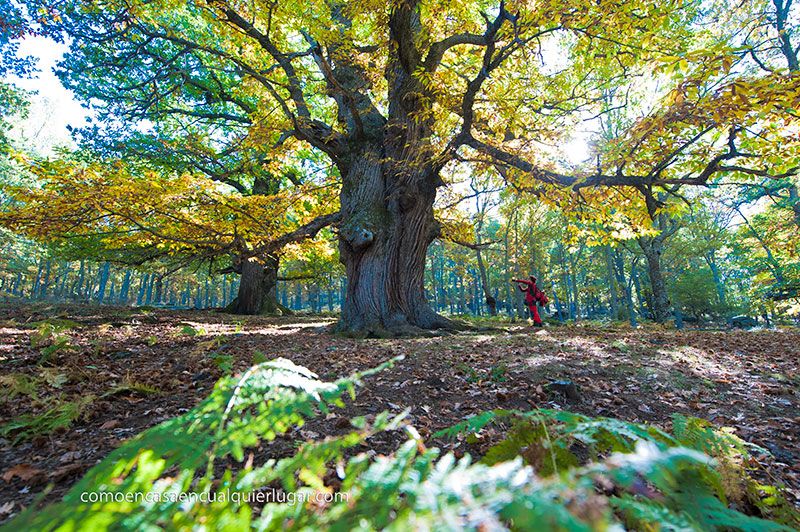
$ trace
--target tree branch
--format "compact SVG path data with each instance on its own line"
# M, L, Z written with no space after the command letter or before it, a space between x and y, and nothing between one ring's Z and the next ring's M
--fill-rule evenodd
M455 238L446 238L451 242L458 245L474 250L480 250L488 247L495 244L502 242L502 240L497 240L485 242L476 243L472 243L468 242Z
M456 46L468 44L479 46L485 46L487 43L485 35L472 34L468 33L462 33L448 37L431 45L429 49L423 64L426 71L433 72L437 69L445 53L450 49Z
M341 213L336 213L320 216L290 232L284 234L264 244L246 252L241 258L247 258L267 255L274 252L291 243L299 242L303 240L315 237L319 231L328 226L338 223L341 219Z

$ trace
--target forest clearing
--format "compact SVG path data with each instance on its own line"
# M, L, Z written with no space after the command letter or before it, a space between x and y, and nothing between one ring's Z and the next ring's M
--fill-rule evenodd
M786 531L800 526L800 2L785 0L0 0L0 531L329 530Z
M502 428L483 430L476 441L431 436L471 416L496 408L524 410L553 408L653 425L668 430L674 413L705 418L764 450L750 458L757 478L784 485L791 505L800 501L800 438L796 430L799 419L800 332L793 330L730 331L676 330L655 326L634 330L627 325L596 322L535 329L528 323L505 324L475 332L415 339L353 339L329 335L330 317L240 318L215 312L177 311L113 307L5 304L0 311L0 339L5 372L2 423L41 412L40 404L82 404L74 419L50 432L31 427L23 446L6 444L0 450L3 509L6 515L31 502L49 484L49 497L59 498L86 471L127 438L193 407L223 374L244 371L265 351L311 369L326 381L374 367L402 353L406 359L367 380L354 400L322 419L312 420L271 443L251 450L257 462L290 454L294 442L348 433L350 418L409 410L407 419L426 441L461 457L465 452L480 456L503 438ZM30 339L48 323L59 326L59 335L67 339L43 366L39 363L41 352ZM389 454L404 439L402 433L389 433L370 441L369 450ZM552 386L553 382L573 382L575 392ZM230 460L227 466L236 469L243 465Z

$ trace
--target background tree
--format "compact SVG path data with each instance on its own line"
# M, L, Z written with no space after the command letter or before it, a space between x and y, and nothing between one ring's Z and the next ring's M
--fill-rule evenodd
M59 246L63 258L85 258L138 266L155 263L165 265L154 281L159 293L165 276L187 266L205 264L219 269L219 264L241 261L261 267L255 261L263 257L277 256L285 245L313 237L321 229L336 219L337 213L316 217L322 208L336 207L327 187L310 184L289 193L266 195L232 195L210 179L187 175L175 176L131 170L120 164L110 170L105 164L75 164L57 161L30 166L40 177L34 185L6 187L16 205L0 215L3 224L47 244ZM258 300L246 302L257 307L265 299L263 290L271 291L272 301L277 305L274 295L276 276L271 278L271 286L249 287L241 292L260 295Z

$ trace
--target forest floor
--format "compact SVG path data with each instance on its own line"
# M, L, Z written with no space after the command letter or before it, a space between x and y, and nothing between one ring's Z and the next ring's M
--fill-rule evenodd
M672 413L702 417L720 426L731 427L738 436L770 451L756 456L772 482L784 484L795 505L800 498L800 330L723 331L675 330L650 326L634 330L624 325L591 323L535 329L525 324L505 324L494 330L428 338L355 340L330 335L324 327L333 320L318 317L244 318L214 312L0 303L0 426L55 408L66 417L78 417L69 427L16 442L19 430L0 438L0 522L19 512L50 484L47 500L54 502L90 468L124 440L160 422L187 411L207 395L224 370L241 371L260 358L285 357L329 380L371 367L403 353L405 360L367 380L355 401L329 418L311 421L284 442L288 453L294 440L347 432L349 417L410 408L412 423L424 437L472 415L492 408L562 408L594 416L609 416L670 429ZM393 432L379 434L369 441L376 452L390 452L404 436ZM579 397L568 398L548 391L548 382L565 379L578 384ZM434 441L430 444L459 453L480 451L464 441Z

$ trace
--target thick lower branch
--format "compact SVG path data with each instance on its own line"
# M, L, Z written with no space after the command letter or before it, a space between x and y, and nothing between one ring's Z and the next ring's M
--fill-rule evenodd
M263 256L268 255L282 248L291 243L299 242L306 239L313 238L324 228L339 222L341 219L341 213L336 213L320 216L290 232L282 235L243 254L244 258Z

